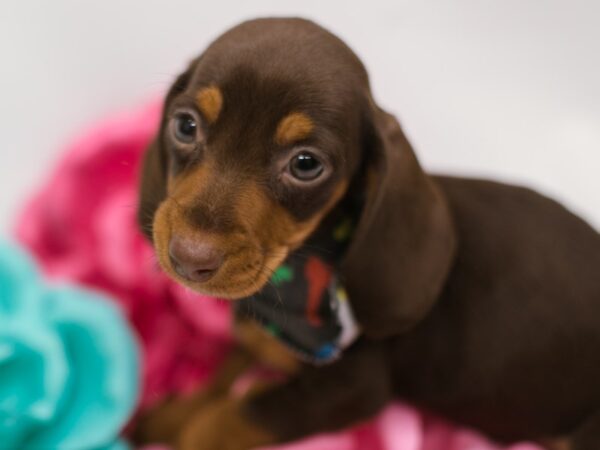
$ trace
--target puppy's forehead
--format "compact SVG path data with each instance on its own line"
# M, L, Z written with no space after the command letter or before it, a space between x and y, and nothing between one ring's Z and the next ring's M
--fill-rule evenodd
M253 106L260 105L263 112L274 113L278 123L287 114L296 111L305 111L313 107L324 110L344 110L352 106L358 90L368 89L368 77L364 68L354 52L335 36L312 22L299 19L259 19L240 24L217 38L195 62L192 83L202 104L201 109L208 111L207 117L218 118L231 107L248 110ZM207 90L212 86L216 86L219 90Z
M197 70L195 78L188 89L186 95L191 98L213 132L212 136L227 134L232 139L237 136L251 139L255 137L263 141L267 140L279 146L287 146L309 138L319 129L330 127L333 123L341 120L339 116L344 113L344 108L336 108L335 102L330 101L328 91L283 76L273 76L240 64L218 77L213 76L207 77L200 66Z
M196 75L187 93L191 97L195 99L197 107L211 125L221 126L227 123L229 127L242 124L256 132L260 129L268 130L269 138L280 145L285 145L308 137L317 130L322 128L339 129L357 109L353 107L352 96L340 91L339 86L333 89L321 82L302 77L301 75L275 74L253 67L242 64L230 68L217 76L206 76L202 66L196 69Z
M248 118L268 116L278 123L287 115L293 112L309 112L314 123L320 118L315 116L320 112L342 113L354 106L358 91L363 89L369 84L364 69L352 51L331 34L312 24L301 21L279 21L263 20L243 24L229 31L216 40L196 61L192 76L193 95L198 96L202 104L201 109L208 112L207 117L213 118L230 117L230 109L251 114Z

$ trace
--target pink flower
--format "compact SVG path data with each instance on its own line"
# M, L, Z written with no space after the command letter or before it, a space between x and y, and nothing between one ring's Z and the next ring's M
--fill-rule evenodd
M223 358L229 346L229 310L226 303L212 298L205 298L188 291L171 281L159 270L152 248L139 231L136 223L137 181L142 153L157 128L161 105L153 104L140 110L120 116L101 125L76 140L67 151L48 181L26 208L17 228L18 238L33 251L48 274L58 278L76 281L108 292L118 299L142 341L144 353L144 380L143 405L166 393L190 389L205 379Z
M135 220L139 167L143 151L157 129L161 105L154 103L128 114L121 115L98 126L75 141L41 190L27 206L17 229L17 236L37 257L47 273L55 277L76 281L105 291L117 298L143 343L144 361L143 377L144 383L142 407L166 393L187 391L203 383L224 358L230 346L230 317L228 304L190 292L171 281L159 270L152 248L141 235ZM375 419L346 431L313 437L278 449L285 450L501 450L478 434L455 427L438 420L426 418L413 408L398 403L390 406ZM509 448L513 450L534 450L538 447L523 444Z

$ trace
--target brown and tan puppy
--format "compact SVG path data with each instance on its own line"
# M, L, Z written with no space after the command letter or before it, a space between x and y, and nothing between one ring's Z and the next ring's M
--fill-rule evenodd
M261 290L281 261L316 231L336 205L352 196L365 198L357 226L339 271L363 334L339 360L322 367L299 365L252 324L242 323L237 334L259 356L295 375L287 382L260 390L239 401L223 396L231 379L248 363L245 357L234 359L209 393L169 403L141 422L140 439L163 438L186 450L241 450L344 427L373 415L395 396L482 431L499 440L536 439L574 450L600 450L600 236L596 231L555 202L529 190L488 181L431 176L424 173L394 117L379 109L371 96L367 73L355 54L339 39L311 22L297 19L264 19L243 23L218 38L175 82L167 96L161 128L146 157L141 190L140 222L154 243L161 266L172 277L196 291L233 300Z

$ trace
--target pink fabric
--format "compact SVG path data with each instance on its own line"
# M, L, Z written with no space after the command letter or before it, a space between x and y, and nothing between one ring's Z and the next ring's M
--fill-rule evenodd
M213 299L201 298L167 279L160 271L150 246L138 231L135 218L139 164L142 153L157 126L160 108L157 103L132 113L122 115L97 127L74 142L38 194L27 206L18 226L18 236L33 252L50 275L77 281L109 292L119 300L139 335L145 352L143 405L168 392L189 389L206 378L221 360L229 346L229 312L226 303Z
M27 205L17 228L17 236L36 255L48 274L58 278L73 280L111 293L125 310L143 345L144 361L142 408L166 393L187 391L203 383L219 364L230 348L229 307L225 302L190 292L171 281L159 270L152 249L139 232L135 219L139 166L144 149L156 130L160 112L160 104L154 103L138 110L118 116L96 127L79 138L70 147L41 190ZM397 403L389 407L373 420L343 432L315 437L278 448L284 450L496 450L501 449L474 433L425 416L413 408ZM510 450L534 450L540 448L529 444L511 446Z

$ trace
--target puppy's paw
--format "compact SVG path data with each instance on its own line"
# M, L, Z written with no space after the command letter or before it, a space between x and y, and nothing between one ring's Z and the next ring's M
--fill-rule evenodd
M210 407L204 409L192 417L186 424L182 432L176 450L247 450L276 443L275 436L248 420L242 413L242 401L238 399L227 398L213 403Z
M186 423L200 410L206 407L209 408L211 401L215 401L214 397L206 393L193 395L189 397L170 397L160 402L143 413L138 419L132 435L132 440L136 445L155 444L159 443L169 445L173 447L177 444Z

